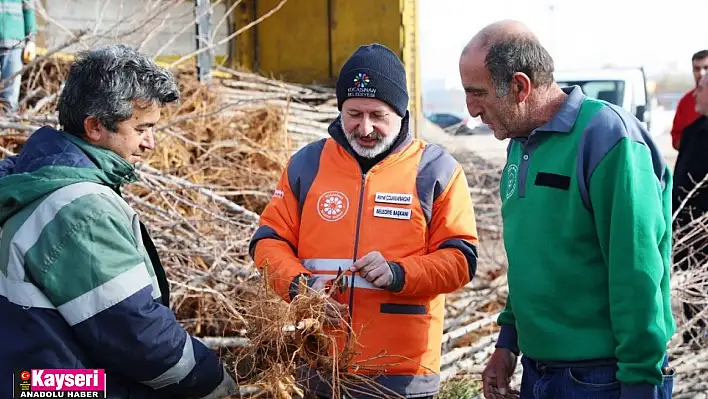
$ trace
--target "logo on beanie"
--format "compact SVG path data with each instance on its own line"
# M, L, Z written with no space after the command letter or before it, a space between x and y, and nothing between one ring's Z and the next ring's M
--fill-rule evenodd
M376 93L376 88L368 87L370 83L370 77L365 73L359 72L354 76L353 81L354 87L349 87L347 93L348 97L365 97L374 98Z
M361 88L365 87L369 84L370 80L368 75L364 73L358 73L354 78L353 80L355 87L359 87Z

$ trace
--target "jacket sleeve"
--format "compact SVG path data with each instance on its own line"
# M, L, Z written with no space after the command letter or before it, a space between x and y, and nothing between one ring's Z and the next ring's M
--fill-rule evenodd
M510 292L507 296L505 307L499 315L497 322L501 327L495 347L508 349L517 354L519 354L518 339L518 335L515 323L515 317L514 317L511 299L511 295Z
M0 177L3 177L8 175L11 174L19 157L20 156L10 156L12 157L8 157L1 159L0 160Z
M214 352L186 333L171 310L158 302L159 291L153 288L152 277L146 264L146 257L141 251L123 211L94 195L89 195L83 203L79 200L62 208L38 242L36 251L31 251L26 254L27 264L46 265L42 270L29 269L29 273L69 325L95 364L159 391L199 398L218 398L234 392L236 385L224 370L221 362ZM102 206L91 206L98 202Z
M35 10L35 0L22 0L22 6L24 22L24 28L25 36L29 36L31 40L35 40L37 32L37 28Z
M429 225L429 241L428 254L410 256L400 259L392 259L394 263L400 265L403 271L403 285L397 295L424 297L453 292L470 282L476 272L478 239L474 212L468 184L462 167L455 161L452 167L452 173L448 183L434 200Z
M280 297L287 301L292 300L296 294L298 280L301 275L312 275L302 264L296 255L297 251L300 217L298 202L290 186L288 178L288 165L282 174L272 198L265 208L261 215L259 225L251 240L249 247L249 252L255 263L256 267L264 273L268 283Z
M680 99L676 109L670 134L671 133L672 145L675 150L679 149L682 136L683 136L683 131L690 123L696 114L690 105L690 98L693 94L693 92L689 92Z
M598 165L590 180L590 197L602 254L607 264L611 322L617 344L615 352L618 362L617 378L623 383L622 389L623 399L630 392L654 392L655 387L664 381L661 366L665 355L672 321L669 296L670 240L671 231L670 176L661 181L657 177L651 154L646 145L624 137L609 151ZM668 169L664 168L663 175L668 176Z
M672 146L675 150L679 149L680 140L683 128L683 124L682 120L681 113L683 107L681 105L684 101L680 101L675 112L675 113L670 134L671 136Z

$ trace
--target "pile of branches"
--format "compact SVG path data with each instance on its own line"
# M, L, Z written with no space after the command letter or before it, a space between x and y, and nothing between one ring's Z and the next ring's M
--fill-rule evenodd
M344 314L334 323L326 316L327 298L331 296L336 284L323 294L315 292L302 281L298 287L298 294L290 303L283 301L266 283L269 264L263 265L263 279L254 282L255 292L240 296L239 303L247 330L248 342L222 356L234 367L234 371L240 380L254 382L254 386L271 393L276 399L305 396L295 377L299 368L310 370L310 378L316 379L330 391L334 397L350 396L365 389L369 393L381 398L396 398L401 397L376 384L374 377L383 371L383 366L373 367L364 360L356 360L357 335ZM367 375L359 374L352 371L366 368ZM336 339L349 335L345 343Z

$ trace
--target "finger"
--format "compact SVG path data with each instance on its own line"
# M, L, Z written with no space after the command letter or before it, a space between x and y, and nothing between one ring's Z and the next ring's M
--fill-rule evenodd
M483 392L486 399L495 399L494 391L494 387L496 387L496 380L492 372L483 373Z
M508 374L506 368L503 364L498 364L495 369L496 379L495 377L496 383L496 387L501 395L506 395L509 390L509 379L507 376Z
M350 267L350 271L355 272L366 266L372 262L375 258L375 252L372 252L365 255L359 259L354 262Z
M327 317L336 318L337 318L341 315L340 314L339 310L331 306L327 306L325 309L325 313Z
M369 273L376 267L372 264L368 264L360 268L358 272L360 276L368 280Z
M327 303L329 308L330 307L340 312L346 310L349 306L345 303L341 303L337 301L330 298Z
M519 391L511 390L510 391L507 395L506 398L511 399L519 399L520 393Z
M313 283L311 287L312 289L313 290L318 292L323 290L324 289L326 284L326 280L323 278L317 278Z
M363 256L357 259L352 265L352 267L356 267L358 268L363 264L365 264L369 262L370 257L371 253L368 253Z
M391 284L392 280L391 276L387 274L383 274L377 278L372 282L373 285L380 288L386 287Z
M367 274L367 276L371 277L371 280L374 280L386 274L388 266L387 264L385 265L379 264L375 264Z
M359 272L361 276L365 278L367 281L372 282L382 273L386 271L388 267L388 263L382 263L377 260L362 268Z
M340 312L337 308L330 306L329 306L325 308L325 315L327 319L332 320L339 322L340 321L342 317Z
M334 327L338 327L342 325L342 321L340 317L332 316L328 314L325 314L325 322L330 325Z

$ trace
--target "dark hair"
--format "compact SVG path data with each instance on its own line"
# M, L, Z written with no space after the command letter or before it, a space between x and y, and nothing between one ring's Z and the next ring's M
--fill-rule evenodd
M86 117L92 116L96 118L109 130L115 132L119 123L130 118L133 113L133 102L138 101L147 105L157 102L161 105L178 100L180 95L178 86L172 72L158 66L148 57L125 45L115 44L105 46L80 54L70 70L58 102L58 117L64 131L79 137L84 135L84 121Z
M523 35L506 37L492 43L485 58L485 65L490 73L495 87L497 96L502 97L509 93L510 85L513 75L518 72L526 74L534 87L543 87L548 86L554 82L554 61L548 52L537 39Z
M692 57L692 62L694 61L701 60L708 57L708 50L703 50L696 52Z

